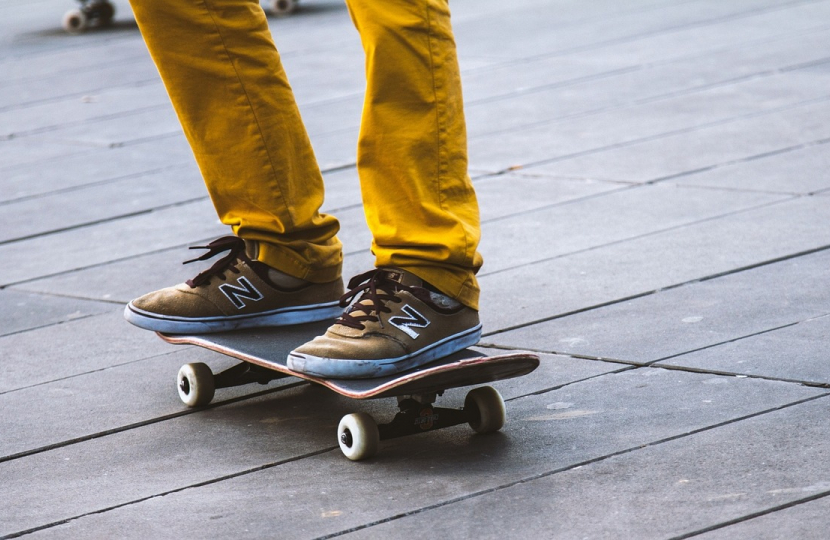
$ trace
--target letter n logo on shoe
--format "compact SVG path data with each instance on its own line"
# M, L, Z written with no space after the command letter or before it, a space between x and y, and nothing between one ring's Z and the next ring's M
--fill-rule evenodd
M262 293L256 289L246 277L242 276L237 281L240 287L234 286L230 284L226 283L219 286L219 290L232 302L237 309L241 309L246 306L244 299L254 301L258 301L264 299Z
M408 335L413 339L419 338L419 334L411 328L426 328L431 322L408 304L402 307L401 311L402 311L408 316L399 316L391 317L388 322Z

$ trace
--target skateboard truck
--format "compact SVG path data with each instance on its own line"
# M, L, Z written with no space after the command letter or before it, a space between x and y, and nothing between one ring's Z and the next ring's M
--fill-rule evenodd
M467 423L478 433L497 432L505 423L505 404L499 392L488 385L474 389L467 394L463 409L433 407L435 402L444 390L400 396L397 396L399 411L389 423L379 425L368 413L355 413L344 416L339 423L337 435L338 443L345 456L354 461L370 458L377 453L380 441L451 427ZM177 387L180 398L188 407L206 406L214 397L215 389L239 386L256 383L265 384L290 375L247 362L242 362L214 375L208 366L202 363L186 364L180 368L177 379Z
M338 427L338 440L341 450L347 458L355 461L369 458L377 452L379 441L391 439L455 426L466 423L478 433L486 433L498 431L504 425L506 413L503 399L497 390L487 385L471 390L466 397L464 407L460 409L433 407L434 400L444 392L406 396L398 396L399 411L390 423L377 425L371 416L365 413L355 413L344 416Z

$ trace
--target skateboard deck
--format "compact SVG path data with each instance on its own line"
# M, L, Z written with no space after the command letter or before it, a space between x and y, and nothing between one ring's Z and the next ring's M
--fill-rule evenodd
M202 335L183 335L159 334L162 339L173 344L187 344L199 346L240 360L266 368L287 376L292 376L322 385L344 396L355 399L379 398L439 392L452 388L475 385L521 376L531 372L540 364L537 356L524 353L518 353L490 356L467 349L414 369L388 376L369 379L328 379L296 372L286 366L287 354L306 338L311 339L325 331L326 325L303 325L296 327L289 327L235 331Z
M397 397L400 411L390 423L378 425L365 413L345 415L338 426L338 441L343 452L351 460L368 458L377 451L378 441L466 423L479 433L494 432L503 426L505 415L504 401L493 387L480 387L468 392L463 409L445 409L432 406L438 397L447 389L481 384L526 375L539 366L539 356L521 352L491 356L470 349L466 349L417 368L392 375L369 379L331 379L313 376L293 371L286 366L287 354L297 346L325 332L332 321L323 322L275 328L253 329L198 335L158 334L161 339L173 344L196 345L238 359L241 363L215 375L206 364L187 364L180 369L177 381L180 398L189 406L207 405L213 398L215 389L254 383L264 384L283 377L296 377L325 387L339 394L354 399Z

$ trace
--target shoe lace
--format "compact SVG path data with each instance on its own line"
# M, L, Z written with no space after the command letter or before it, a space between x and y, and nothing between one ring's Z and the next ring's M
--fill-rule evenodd
M212 277L216 277L222 280L226 279L225 272L230 271L237 274L241 272L236 266L237 261L241 259L246 261L249 260L245 252L245 244L243 240L235 236L228 236L217 239L205 246L193 246L188 249L206 249L208 252L196 258L185 261L183 264L188 264L194 262L207 260L222 252L229 251L229 253L217 261L208 269L200 273L195 277L185 283L192 288L209 284Z
M393 311L385 304L389 302L398 303L402 301L395 293L401 290L410 290L414 288L387 279L385 270L375 269L354 277L348 282L349 291L340 298L340 306L346 308L357 295L361 295L348 311L344 312L335 323L362 330L366 328L363 322L380 322L383 328L383 321L379 318L380 313L387 313Z

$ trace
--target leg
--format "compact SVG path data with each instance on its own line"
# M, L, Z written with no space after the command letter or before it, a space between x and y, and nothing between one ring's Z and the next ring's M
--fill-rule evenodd
M336 235L339 225L333 217L317 213L323 199L322 178L262 9L256 0L133 0L132 6L143 36L158 68L200 168L220 219L242 238L261 242L258 259L287 274L315 282L331 281L339 277L342 256Z
M474 275L483 261L476 251L480 234L477 202L467 171L466 139L459 72L446 0L347 0L353 19L361 35L366 56L367 88L358 152L358 166L367 219L373 234L373 249L379 269L353 279L347 298L360 297L325 334L289 353L289 368L324 377L360 378L381 376L417 367L477 343L482 332L477 310L479 289ZM429 290L432 286L457 301Z
M257 0L136 0L132 3L136 18L196 157L220 219L238 235L210 243L208 257L229 250L230 254L190 281L142 296L127 305L124 317L141 328L171 333L199 333L260 326L277 326L331 318L340 313L339 299L343 292L340 270L342 257L335 218L318 213L323 197L322 178L278 54L271 38L264 13Z
M346 0L353 20L360 33L366 56L367 87L358 151L358 165L367 219L374 238L373 249L378 267L393 266L408 270L469 307L477 308L479 291L475 274L483 262L477 251L480 234L477 200L467 171L467 146L460 77L447 0Z

